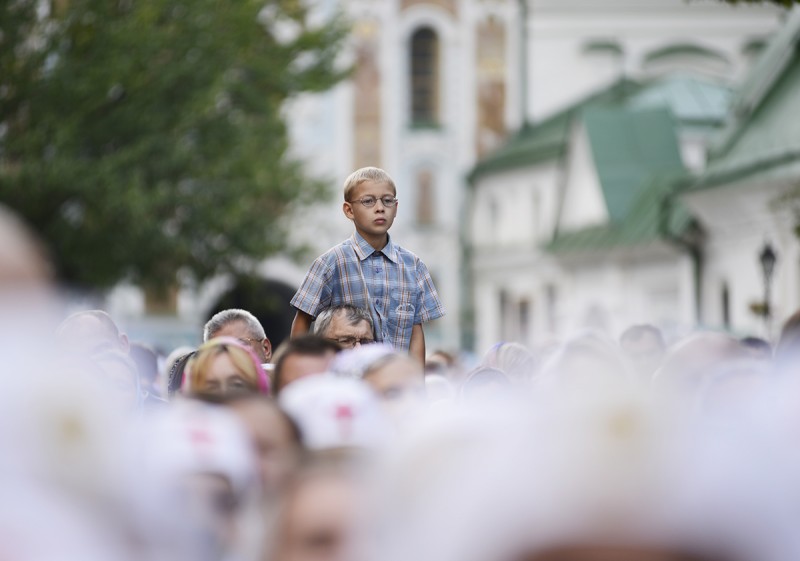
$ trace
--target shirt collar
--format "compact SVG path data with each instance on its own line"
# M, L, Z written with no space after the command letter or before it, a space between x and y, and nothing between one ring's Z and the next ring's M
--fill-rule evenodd
M362 261L374 253L382 253L394 263L398 262L397 250L391 239L391 237L387 235L387 245L381 250L376 250L357 232L355 232L351 238L355 251L360 261Z

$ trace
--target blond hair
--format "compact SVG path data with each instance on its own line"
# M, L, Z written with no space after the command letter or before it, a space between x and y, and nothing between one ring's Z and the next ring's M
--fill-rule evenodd
M367 181L371 181L377 183L385 183L389 185L396 194L396 186L390 175L382 169L375 167L363 167L350 174L344 183L344 200L349 201L353 190L359 185Z
M258 372L252 358L247 351L234 345L224 344L215 344L202 347L191 359L187 367L189 372L188 387L192 393L204 393L207 389L207 377L213 361L219 355L227 353L231 361L247 383L252 386L252 391L259 391Z

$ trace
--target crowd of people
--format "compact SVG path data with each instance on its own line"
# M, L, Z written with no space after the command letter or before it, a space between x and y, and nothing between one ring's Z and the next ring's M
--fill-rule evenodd
M426 350L409 301L400 288L386 311L329 298L299 312L291 337L274 349L260 321L246 310L228 309L213 315L198 334L199 347L156 350L130 340L116 318L99 309L65 313L45 251L13 213L0 209L0 349L5 370L0 405L0 559L30 561L140 561L795 561L800 558L800 347L800 313L787 322L774 349L768 340L702 331L668 342L654 325L635 325L616 337L585 331L534 349L501 341L473 362L458 353ZM420 280L420 323L444 312L420 264L413 272ZM391 193L356 193L354 201L381 216L397 204ZM363 255L402 264L402 253ZM398 326L395 304L408 319Z

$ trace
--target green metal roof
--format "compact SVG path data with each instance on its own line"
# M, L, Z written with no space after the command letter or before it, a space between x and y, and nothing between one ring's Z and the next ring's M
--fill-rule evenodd
M721 125L728 110L732 96L731 88L722 84L688 76L675 75L644 82L636 82L626 79L619 80L607 88L601 90L554 114L536 125L525 126L515 134L503 145L479 162L472 170L468 179L473 182L480 176L499 171L514 169L557 158L563 154L569 140L570 127L574 119L586 109L594 107L626 107L636 109L667 107L682 124L698 124L715 127Z
M643 192L650 188L650 181L654 176L684 171L675 130L675 123L669 110L664 108L634 111L621 109L595 109L586 109L582 117L588 136L595 167L602 189L611 222L621 223L627 219L634 204Z
M798 51L800 43L800 12L795 11L772 41L747 78L735 97L729 122L709 155L709 162L705 171L696 182L687 188L697 190L717 186L760 173L800 159L800 98L800 58Z
M689 227L693 220L686 208L678 201L674 201L672 205L665 204L672 190L672 186L683 176L679 173L666 173L652 177L644 186L636 197L625 220L621 222L601 225L570 232L560 233L548 244L543 247L548 252L561 256L594 253L617 249L624 249L653 243L664 238L664 229L669 236L679 236Z
M626 106L632 108L669 107L675 118L683 123L697 123L722 124L727 116L733 96L733 90L727 85L697 78L692 76L675 75L650 83L639 93L633 96Z
M556 113L538 124L524 126L507 142L478 163L473 169L468 178L473 183L479 176L494 172L519 168L542 161L559 157L565 149L569 139L570 126L575 116L584 108L596 105L611 105L618 104L642 88L640 84L627 79L621 79L605 89L599 91Z

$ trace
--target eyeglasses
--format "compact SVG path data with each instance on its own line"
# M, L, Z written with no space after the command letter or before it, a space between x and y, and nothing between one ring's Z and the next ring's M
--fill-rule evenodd
M265 339L266 338L238 338L238 340L242 343L246 345L250 345L253 343L258 343L258 344L262 343Z
M343 337L341 338L329 339L344 348L352 348L357 345L364 345L374 343L374 339L372 338Z
M398 202L397 198L388 195L380 198L376 198L372 196L368 196L358 200L347 201L351 203L357 202L361 203L364 207L369 208L373 207L379 199L384 207L389 208L394 207Z

